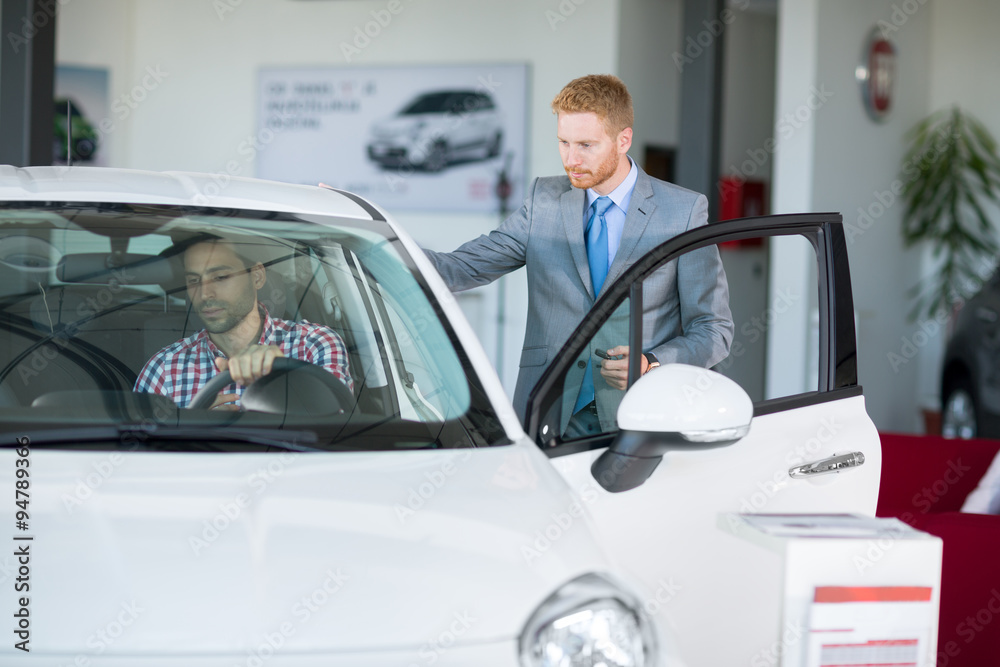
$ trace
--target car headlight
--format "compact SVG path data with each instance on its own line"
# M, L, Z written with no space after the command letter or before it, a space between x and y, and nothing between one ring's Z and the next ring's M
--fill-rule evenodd
M588 574L569 582L542 603L527 623L520 639L520 658L522 667L653 667L655 663L655 635L637 600L602 575Z

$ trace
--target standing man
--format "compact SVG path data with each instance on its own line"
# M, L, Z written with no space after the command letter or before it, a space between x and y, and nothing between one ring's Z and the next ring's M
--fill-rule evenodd
M631 98L623 82L612 75L589 75L570 81L554 99L551 108L557 116L557 141L566 176L535 178L521 208L490 234L468 242L451 253L426 252L453 292L484 285L524 265L528 273L528 316L513 404L522 421L525 417L527 397L548 364L592 306L601 291L648 251L682 232L707 223L706 197L649 176L627 155L632 139L633 110ZM645 283L644 352L641 362L642 374L659 364L677 362L709 367L726 358L734 331L729 305L728 286L717 248L712 246L689 253L661 269ZM566 405L573 406L566 437L577 437L613 428L617 401L599 401L602 392L621 394L626 385L629 347L621 345L606 350L614 359L588 363L579 392Z

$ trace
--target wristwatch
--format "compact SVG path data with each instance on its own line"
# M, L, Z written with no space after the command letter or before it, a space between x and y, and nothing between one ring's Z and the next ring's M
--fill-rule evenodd
M648 365L646 370L643 374L647 373L651 370L655 368L660 366L660 364L656 357L651 353L643 353L643 355L647 361Z

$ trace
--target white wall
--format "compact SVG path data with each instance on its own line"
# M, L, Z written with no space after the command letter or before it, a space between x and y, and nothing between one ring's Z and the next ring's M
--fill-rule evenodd
M776 58L776 11L758 11L749 2L730 2L731 19L726 28L722 87L720 175L765 183L765 198L770 200L772 156L764 147L774 135L774 105ZM753 321L767 311L768 260L771 253L767 247L722 248L721 254L729 284L731 308L735 325L733 347L744 351L740 363L726 367L724 373L739 383L755 401L766 397L767 341L758 334ZM722 191L717 188L708 194L721 204ZM757 215L768 211L746 210L745 215Z
M255 128L255 79L258 67L273 65L320 65L527 61L533 64L531 124L540 130L551 117L547 103L570 78L592 71L608 71L616 65L617 2L585 3L553 27L546 10L559 14L559 4L519 0L508 2L425 2L402 0L402 11L348 64L340 45L353 43L357 30L373 19L372 13L386 10L387 0L339 2L291 2L287 0L262 0L238 3L231 13L217 16L214 4L199 0L145 1L136 3L136 33L143 37L135 43L134 60L138 63L156 63L171 72L170 93L151 100L135 124L136 143L131 154L132 166L158 169L189 168L213 172L234 156L238 144ZM549 173L560 170L558 155L544 133L533 136L531 173ZM609 33L609 40L587 40L587 48L579 48L596 24ZM180 142L164 141L163 130L176 131ZM186 131L167 129L178 124Z
M737 3L732 9L734 17L726 32L721 141L720 170L721 174L771 182L771 154L762 150L766 141L774 136L774 99L776 68L777 27L775 14L740 9Z
M927 74L930 66L931 22L930 11L916 10L901 29L890 34L898 50L894 109L883 123L871 122L863 108L858 84L854 76L868 31L880 21L891 21L896 4L891 0L812 0L782 4L782 17L788 21L781 31L790 49L779 51L783 66L797 73L786 77L779 101L779 117L805 103L810 85L827 98L810 116L809 122L793 140L799 143L796 151L780 157L783 169L776 176L782 209L840 211L844 216L849 242L859 347L859 380L865 389L869 414L881 430L913 431L919 428L917 405L920 392L916 363L890 365L889 354L899 353L903 338L913 328L906 318L910 305L906 292L919 275L919 252L902 250L900 230L903 205L892 189L898 178L905 147L903 134L929 110L930 84ZM801 57L795 60L790 47L793 43ZM802 36L815 35L814 41Z
M822 0L820 4L820 53L818 82L834 94L818 115L814 180L814 205L817 210L842 210L847 228L857 322L859 354L859 380L865 389L869 414L881 430L911 431L919 428L917 365L890 363L890 354L900 355L903 337L912 333L907 317L911 304L906 291L918 281L919 253L901 249L901 228L904 205L900 197L900 171L905 151L904 134L927 114L931 83L926 75L930 65L930 13L922 10L913 15L902 29L890 36L897 49L896 81L892 113L880 124L868 119L854 74L867 33L878 21L891 21L895 0Z
M679 137L681 72L676 65L672 56L682 42L682 0L628 0L621 5L618 75L628 84L633 100L635 123L631 156L642 165L646 145L677 147Z
M222 172L230 160L238 159L252 177L254 169L237 151L238 145L256 132L256 73L264 65L348 65L341 44L352 44L357 30L387 8L389 0L354 0L339 2L292 2L288 0L171 0L92 0L61 5L57 39L58 63L110 67L112 100L141 85L150 68L159 73L157 85L140 93L142 99L116 127L109 165L144 169ZM510 0L506 2L401 0L402 10L350 61L351 66L370 64L530 62L528 173L513 175L525 179L562 172L554 137L555 123L548 103L568 80L589 73L618 71L619 0L592 2ZM396 216L422 245L435 249L449 249L497 226L496 216L456 215L419 215L399 211ZM526 316L526 285L522 271L506 279L506 323L502 332L504 362L499 374L509 392L513 390ZM488 354L495 356L498 334L495 318L499 288L494 284L467 297L468 312Z
M101 133L109 165L128 166L130 141L135 111L123 100L130 100L133 88L141 85L141 76L135 77L136 68L132 58L135 35L134 3L130 0L90 0L86 2L72 2L59 5L57 20L56 64L105 68L109 70L109 106L115 101L120 102L115 108L121 110L93 123ZM105 130L100 130L103 121Z
M983 121L995 136L1000 134L1000 89L993 74L1000 59L1000 43L997 39L997 30L1000 25L1000 4L992 0L948 0L944 2L935 0L927 3L931 15L932 57L927 66L931 85L930 105L933 110L957 103Z
M819 32L819 0L779 0L777 32L777 60L772 178L772 213L779 214L814 211L811 172L815 152L816 114L808 105L808 97L816 82L818 54L816 46ZM768 332L768 360L765 395L772 397L797 393L813 388L808 384L809 370L806 364L810 325L809 304L801 301L793 304L783 316L775 320ZM778 285L802 285L805 290L813 279L815 262L787 240L779 238L772 241L769 280L772 302L777 296Z

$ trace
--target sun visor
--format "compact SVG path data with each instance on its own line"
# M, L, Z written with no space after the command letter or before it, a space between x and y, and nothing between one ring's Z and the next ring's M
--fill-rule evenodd
M156 285L167 286L176 284L173 260L161 256L129 253L79 253L63 255L56 268L56 277L65 283L108 284L113 281L121 285Z

